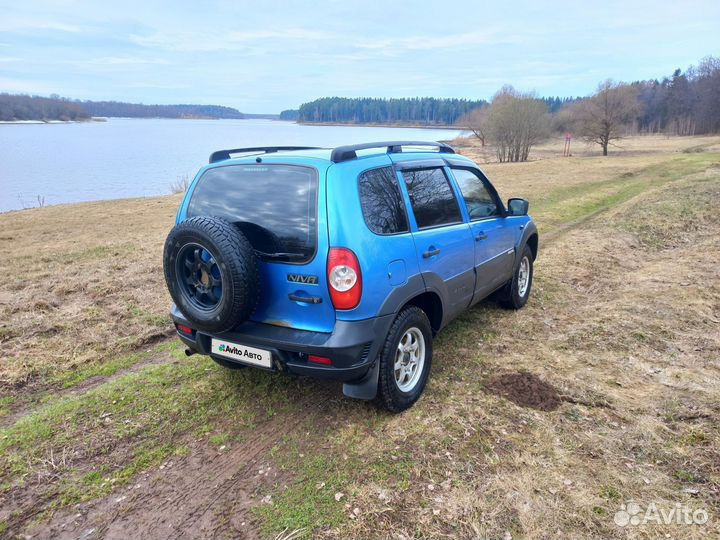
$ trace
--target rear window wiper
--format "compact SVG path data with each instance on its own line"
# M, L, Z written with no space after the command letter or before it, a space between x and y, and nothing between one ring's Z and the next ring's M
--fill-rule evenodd
M279 260L298 260L306 258L306 255L303 253L287 252L279 252L269 253L257 250L255 251L260 257L264 259Z

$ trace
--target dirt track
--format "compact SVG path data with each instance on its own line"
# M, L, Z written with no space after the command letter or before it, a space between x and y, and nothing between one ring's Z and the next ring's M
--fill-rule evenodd
M259 537L258 518L249 511L259 505L272 503L262 501L274 488L292 479L292 473L281 470L272 460L271 449L281 447L284 439L304 439L310 436L309 426L336 428L338 420L333 405L343 400L341 389L335 384L307 380L309 388L296 405L295 411L265 419L253 425L246 438L210 448L203 440L191 443L186 455L171 458L152 470L140 475L129 485L104 498L81 504L55 515L49 523L29 528L28 533L35 538L103 538L107 539L146 538L168 539L175 538L255 538ZM174 361L170 356L153 358L151 363L157 364Z
M258 538L258 532L249 509L259 503L263 492L284 479L278 470L270 466L268 458L270 450L277 442L283 420L276 418L256 427L250 440L227 446L222 451L202 444L192 445L188 456L169 460L152 472L143 474L130 486L115 492L109 497L80 506L54 518L51 523L33 530L32 535L41 538L101 538L122 540L129 537L166 539L175 538ZM223 515L232 516L223 520Z

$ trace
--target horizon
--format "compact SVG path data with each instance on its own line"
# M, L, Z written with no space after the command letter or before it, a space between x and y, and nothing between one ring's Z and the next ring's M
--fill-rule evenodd
M5 17L0 23L0 92L45 95L57 94L72 100L113 101L159 105L192 104L228 106L247 114L276 114L321 97L411 98L416 96L488 100L504 84L545 97L577 97L592 94L601 80L630 81L660 79L698 63L703 57L718 53L717 25L720 20L720 3L701 0L679 5L658 5L648 2L611 2L599 6L555 5L552 10L521 2L510 14L505 6L482 6L465 1L439 14L447 17L448 24L438 24L438 10L412 9L406 1L387 6L373 1L354 8L345 2L330 2L318 8L288 4L275 10L244 7L222 1L214 2L213 9L187 4L144 5L135 0L110 8L79 0L70 9L45 0L28 5L5 6Z

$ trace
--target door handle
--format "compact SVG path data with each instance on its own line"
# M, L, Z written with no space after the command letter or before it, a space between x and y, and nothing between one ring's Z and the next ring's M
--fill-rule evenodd
M424 252L423 254L423 258L429 258L439 254L441 250L438 248L434 248Z
M478 241L484 240L488 238L487 234L481 231L475 236L475 240Z
M322 298L313 296L300 296L292 293L287 296L292 301L310 304L318 304L322 303Z

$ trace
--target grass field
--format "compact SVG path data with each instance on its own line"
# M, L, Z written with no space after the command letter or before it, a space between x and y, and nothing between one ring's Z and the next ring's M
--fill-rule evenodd
M529 163L482 165L503 196L527 196L542 236L532 299L521 312L507 312L486 301L466 313L438 336L431 379L422 399L410 411L394 416L342 397L340 385L246 370L230 373L202 356L185 357L172 335L161 265L162 244L174 218L180 196L50 207L0 215L0 367L0 537L107 538L246 538L288 536L383 538L528 537L711 538L720 536L720 244L720 138L643 137L628 140L608 158L577 144L572 158L562 158L562 140L538 147ZM707 512L705 524L657 523L618 527L614 515L629 501L666 512L679 507ZM483 163L493 156L476 145L461 143L461 151Z

